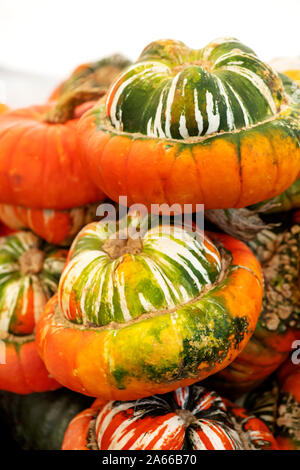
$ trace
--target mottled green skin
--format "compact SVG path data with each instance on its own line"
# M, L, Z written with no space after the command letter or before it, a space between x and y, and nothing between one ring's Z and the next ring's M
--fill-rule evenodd
M83 395L78 394L67 389L61 389L51 392L35 393L27 395L20 395L8 392L0 391L0 416L2 419L2 424L3 433L10 433L14 441L24 450L60 450L62 445L65 432L71 420L79 413L91 405L92 399Z
M218 364L222 364L228 353L238 347L249 331L247 317L233 318L228 311L223 299L218 296L218 290L225 286L226 280L209 293L193 303L176 310L176 312L153 317L115 331L111 340L111 346L117 353L123 363L121 367L112 362L111 367L111 373L114 378L114 386L119 389L126 389L128 383L134 377L150 383L171 383L187 378L199 378L199 363L203 368L205 372L212 370ZM170 338L169 343L166 339L175 328L178 338ZM130 345L127 339L130 329ZM122 361L126 356L128 361ZM172 326L175 320L176 326Z

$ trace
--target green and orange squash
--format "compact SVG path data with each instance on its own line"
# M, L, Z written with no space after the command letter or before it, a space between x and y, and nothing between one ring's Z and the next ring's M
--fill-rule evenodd
M285 89L282 80L272 68L260 60L253 51L235 39L225 38L212 42L202 49L196 50L190 49L181 42L170 40L155 41L146 47L136 63L125 70L112 84L106 98L106 104L102 99L97 106L83 115L79 123L83 152L83 157L91 178L111 199L117 201L120 196L127 196L129 206L135 203L142 203L149 207L153 204L179 204L187 211L194 211L197 204L203 203L207 209L244 207L278 195L290 186L299 177L300 163L299 135L299 105Z
M164 395L159 395L128 402L113 401L103 405L96 400L92 407L80 413L68 426L63 443L62 450L237 450L277 450L276 442L265 424L253 415L247 414L245 409L236 406L220 397L214 392L205 390L202 386L197 384L189 387L179 388L175 392Z
M0 238L0 349L1 356L0 367L0 389L16 393L25 394L55 389L60 386L48 372L38 354L35 342L35 328L37 320L49 298L56 292L59 279L66 261L67 251L44 243L44 242L31 232L20 231L7 236Z
M58 294L50 300L38 322L36 336L40 354L48 370L59 382L73 390L105 400L115 399L128 400L163 393L195 382L225 367L239 354L253 333L261 307L263 289L260 265L249 249L242 243L226 235L210 234L212 241L200 231L178 225L163 224L132 214L115 223L98 222L90 224L79 233L70 249L67 263L60 280Z

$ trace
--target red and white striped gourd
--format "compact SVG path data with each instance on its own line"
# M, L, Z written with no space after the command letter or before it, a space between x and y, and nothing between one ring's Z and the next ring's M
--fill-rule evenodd
M181 388L172 393L144 398L137 401L123 402L117 401L101 405L96 401L92 407L82 412L71 421L64 438L62 450L183 450L230 450L277 449L276 442L265 424L260 420L244 410L223 399L214 392L206 390L201 386L197 384L189 387Z

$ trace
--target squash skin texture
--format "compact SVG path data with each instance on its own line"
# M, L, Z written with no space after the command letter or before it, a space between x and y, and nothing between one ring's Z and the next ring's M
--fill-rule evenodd
M139 320L118 329L109 326L98 329L85 326L79 327L64 319L59 309L57 296L53 297L46 306L37 326L36 336L39 352L48 369L60 383L78 392L100 398L105 401L113 399L129 400L174 390L180 386L186 386L217 372L231 362L244 347L254 330L262 300L262 277L260 265L247 247L242 243L226 235L214 234L212 238L222 243L226 249L232 253L234 265L243 266L231 270L226 279L196 302L193 307L185 306L176 309L177 318L175 330L169 313ZM215 302L216 310L210 310L210 302ZM208 321L207 332L204 327Z

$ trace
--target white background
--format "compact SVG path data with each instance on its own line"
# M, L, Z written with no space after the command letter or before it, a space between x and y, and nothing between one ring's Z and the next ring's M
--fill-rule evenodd
M267 60L280 56L293 57L300 55L300 0L150 0L0 0L0 79L5 82L7 99L14 104L25 104L34 98L38 101L43 100L56 82L67 75L77 64L102 57L115 52L120 52L135 61L142 49L153 40L163 38L180 39L190 47L199 48L219 36L235 36L253 49L262 59ZM38 80L31 76L33 74L41 75ZM20 75L12 72L23 71ZM19 86L24 86L21 94Z

